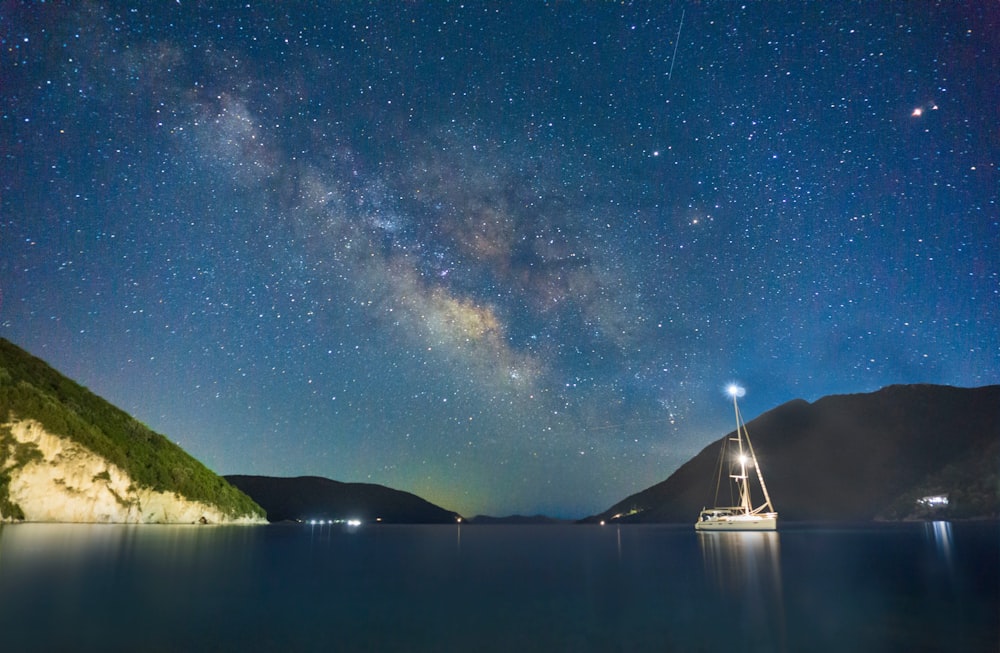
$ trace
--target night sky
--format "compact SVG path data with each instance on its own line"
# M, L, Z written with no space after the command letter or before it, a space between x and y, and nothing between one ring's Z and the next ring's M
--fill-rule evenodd
M0 333L176 442L218 473L321 476L389 485L465 514L541 513L582 518L661 480L734 425L726 384L739 381L748 391L740 406L747 420L786 401L920 382L976 386L1000 381L1000 100L1000 13L995 2L628 3L430 2L248 2L224 4L173 2L2 3L0 12Z

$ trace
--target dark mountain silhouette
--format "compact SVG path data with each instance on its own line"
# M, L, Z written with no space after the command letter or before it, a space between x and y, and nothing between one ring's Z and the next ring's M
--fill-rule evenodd
M828 396L811 404L803 400L791 401L759 416L746 425L780 521L800 521L947 518L996 518L1000 513L998 466L1000 459L1000 385L969 389L930 385L896 385L868 394ZM629 497L586 521L655 522L694 522L700 509L713 503L715 475L722 439L708 446L662 482ZM932 507L918 500L930 495L947 495L948 505Z
M364 522L401 523L455 523L460 516L456 513L441 508L413 494L374 484L340 482L321 477L307 476L289 478L245 475L231 475L224 478L252 498L267 512L268 522L319 519L358 519Z
M567 521L543 515L513 515L498 517L483 515L477 515L469 520L470 523L477 525L546 525L572 523Z

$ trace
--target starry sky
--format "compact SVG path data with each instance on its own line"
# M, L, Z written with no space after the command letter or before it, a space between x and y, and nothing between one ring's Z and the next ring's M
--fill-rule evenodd
M742 413L749 419L784 402L916 382L977 386L1000 381L1000 102L1000 10L987 2L555 2L3 2L0 14L0 333L165 435L221 474L304 475L386 484L468 515L526 513L582 518L653 484L733 427L727 383L743 384Z

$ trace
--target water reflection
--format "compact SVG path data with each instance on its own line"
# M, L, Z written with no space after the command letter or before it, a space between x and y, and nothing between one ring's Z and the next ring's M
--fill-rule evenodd
M939 555L947 566L951 567L952 559L953 543L952 526L950 522L944 521L936 521L925 524L925 529L929 538L933 541Z
M695 533L688 527L634 525L603 529L577 526L383 526L350 530L288 525L262 527L0 524L0 651L261 651L419 651L466 650L473 641L481 653L552 651L706 652L997 651L1000 577L996 524L939 523L841 528L789 528L781 533Z
M739 592L750 586L770 585L780 589L780 535L776 532L699 532L698 537L706 572L709 578L721 592L728 594Z
M935 521L924 524L925 538L933 545L936 556L934 564L928 565L927 571L936 570L940 577L947 579L949 591L953 589L955 581L954 542L951 522L945 521Z
M744 641L741 650L786 650L786 624L780 560L780 536L778 532L698 532L698 538L707 579L731 614L726 617L726 623L746 635L752 635L752 641Z
M96 578L101 586L122 582L121 570L135 567L161 582L171 580L175 569L200 570L241 565L254 549L249 544L255 533L246 527L207 527L195 525L152 526L146 525L41 524L0 525L0 592L31 585L33 580L45 576L57 576L64 587L84 587Z

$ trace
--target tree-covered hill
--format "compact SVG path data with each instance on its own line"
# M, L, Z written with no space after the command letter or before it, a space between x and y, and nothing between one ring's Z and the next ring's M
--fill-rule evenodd
M29 354L10 342L0 338L0 426L0 463L0 514L17 515L17 507L10 504L8 491L11 475L17 468L30 462L32 452L22 444L18 446L11 434L9 424L18 420L35 420L50 433L70 439L126 472L137 485L161 492L172 492L183 498L216 506L225 514L234 517L247 515L264 516L264 511L248 497L165 437L153 431L129 415L58 372L43 361Z

